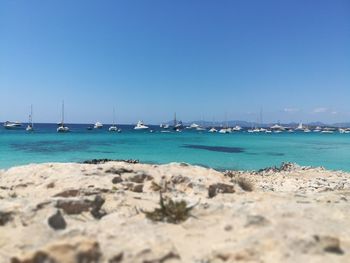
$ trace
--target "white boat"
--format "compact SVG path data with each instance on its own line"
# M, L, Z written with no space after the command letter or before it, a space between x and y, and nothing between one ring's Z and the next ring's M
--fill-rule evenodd
M232 131L241 131L242 129L243 128L237 125L233 128L232 127Z
M169 129L169 124L160 124L160 128L167 129Z
M322 130L322 128L318 126L315 128L316 129L312 131L314 132L321 132Z
M138 121L137 125L133 128L136 130L142 130L149 129L149 127L145 125L144 125L143 121Z
M324 130L320 132L326 134L330 134L334 133L334 131L328 130Z
M270 129L275 130L285 130L285 128L283 126L276 124L272 126L271 125Z
M195 129L198 131L206 131L206 128L200 126Z
M109 127L109 131L112 132L120 132L120 129L117 128L115 121L115 108L113 108L113 122L112 126Z
M301 121L295 130L304 130L303 123L302 125Z
M219 133L228 134L226 133L231 133L232 130L228 128L223 128L219 130Z
M64 100L62 103L62 118L58 128L57 127L57 132L62 133L68 132L70 131L68 127L64 125Z
M214 133L218 132L216 128L213 127L207 132Z
M32 131L34 130L33 117L32 119L33 115L33 108L31 104L31 112L29 116L29 121L27 127L26 126L26 131Z
M310 133L312 131L310 129L306 128L302 130L305 132L303 133Z
M14 122L6 121L3 125L5 129L20 129L22 128L22 124L19 122L18 121Z
M349 134L350 133L350 129L348 128L339 128L339 133L344 134Z
M68 127L63 125L61 127L60 125L57 129L57 132L69 132L70 131Z
M198 124L194 123L193 123L189 126L185 128L190 129L196 129L200 127Z
M176 114L175 112L174 117L174 125L173 130L177 131L181 131L184 127L183 123L181 122L183 121L177 121Z
M94 126L94 129L101 129L103 126L103 124L99 122L96 122Z

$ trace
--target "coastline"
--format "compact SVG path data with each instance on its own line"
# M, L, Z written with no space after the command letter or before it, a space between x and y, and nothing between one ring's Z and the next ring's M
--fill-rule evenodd
M277 262L348 262L350 258L350 208L350 174L342 171L329 171L322 168L304 167L287 163L276 169L265 169L257 172L241 171L222 171L180 163L158 165L112 161L93 164L71 163L55 163L33 164L0 170L0 261L19 263L36 262L40 257L53 262L76 262L79 257L88 262ZM184 200L191 209L189 217L179 223L156 222L146 217L146 213L159 207L160 191L164 197L177 201Z

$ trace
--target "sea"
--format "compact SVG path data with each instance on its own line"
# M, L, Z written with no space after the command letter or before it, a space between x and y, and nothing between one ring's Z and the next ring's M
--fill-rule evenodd
M182 162L222 170L257 170L273 166L278 166L283 162L293 162L306 166L321 166L333 170L341 170L350 172L350 134L329 134L294 132L296 133L250 133L243 131L229 134L211 133L204 131L184 130L180 132L173 132L163 133L159 126L150 126L151 131L135 131L131 125L118 125L122 129L122 133L109 132L107 124L101 129L86 130L89 125L79 124L67 124L72 132L66 133L56 133L57 124L35 124L35 132L28 132L23 130L7 130L0 126L0 169L6 169L15 166L33 163L58 162L80 162L93 159L134 159L144 163L159 164L174 162Z

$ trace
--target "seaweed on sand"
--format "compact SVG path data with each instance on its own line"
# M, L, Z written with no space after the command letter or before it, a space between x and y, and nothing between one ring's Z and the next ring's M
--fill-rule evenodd
M180 223L187 220L191 215L190 213L194 206L187 206L187 205L186 201L182 200L183 201L175 201L168 197L163 198L161 191L160 194L160 200L159 202L160 208L155 208L154 211L143 211L147 218L153 221L158 221L176 224Z

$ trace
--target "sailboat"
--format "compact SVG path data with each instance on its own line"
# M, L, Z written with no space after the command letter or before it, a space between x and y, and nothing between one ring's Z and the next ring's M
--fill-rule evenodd
M68 127L64 125L64 100L62 103L62 114L61 112L62 116L61 123L60 122L58 129L57 127L57 132L61 133L68 132L70 131Z
M117 128L116 124L115 123L115 108L113 108L113 123L111 127L109 127L109 131L112 132L121 132L121 130Z
M176 112L174 115L174 125L173 129L176 131L181 131L184 127L182 121L177 121L176 116Z
M231 133L232 131L232 129L228 127L227 114L226 112L225 117L225 123L226 123L224 127L222 127L219 131L219 133L228 134L226 133Z
M29 119L27 127L26 126L26 131L34 131L33 118L33 107L31 104L31 112L29 116Z

